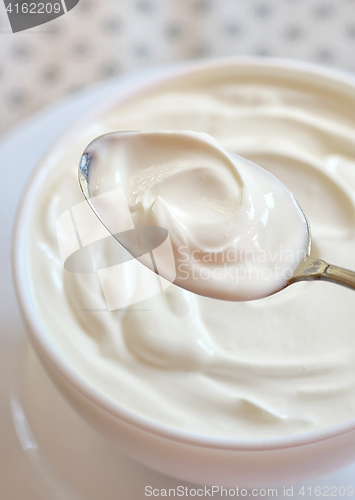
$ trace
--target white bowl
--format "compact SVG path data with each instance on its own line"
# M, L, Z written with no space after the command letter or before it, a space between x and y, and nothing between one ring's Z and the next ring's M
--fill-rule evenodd
M149 467L166 474L185 480L206 485L222 485L228 487L262 487L301 482L337 469L355 460L355 419L316 431L294 436L266 439L245 440L203 436L171 428L150 420L129 410L105 396L76 371L56 348L40 317L34 297L30 265L30 251L29 238L34 210L44 180L51 172L53 165L50 159L66 146L71 130L57 142L41 163L29 183L19 211L15 230L14 251L14 272L18 297L31 341L51 377L81 415L130 456ZM320 86L339 90L346 95L355 95L355 79L349 75L295 61L239 58L182 65L154 78L149 78L116 96L116 102L122 102L150 89L158 89L179 80L213 78L214 74L229 76L245 72L257 75L268 73L291 77L305 83L315 83ZM107 103L85 117L87 124L112 103ZM92 132L81 137L83 149L92 137Z

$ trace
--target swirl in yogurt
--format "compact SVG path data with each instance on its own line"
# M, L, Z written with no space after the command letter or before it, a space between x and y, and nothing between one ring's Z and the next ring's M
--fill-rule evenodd
M128 132L104 136L91 143L85 153L90 159L90 195L101 195L114 189L123 189L128 203L134 226L158 226L167 230L171 240L175 261L176 275L175 284L200 295L226 300L240 301L258 299L272 294L284 288L292 274L306 254L308 245L308 227L303 213L290 191L270 173L253 163L225 150L214 138L207 134L188 131L162 131L158 132ZM159 274L168 279L171 275L169 254L166 250L166 260L162 255L158 267ZM112 214L107 212L110 208L101 206L96 210L110 231ZM126 247L130 252L130 244L125 240ZM117 210L115 218L123 215ZM90 201L95 205L95 197Z

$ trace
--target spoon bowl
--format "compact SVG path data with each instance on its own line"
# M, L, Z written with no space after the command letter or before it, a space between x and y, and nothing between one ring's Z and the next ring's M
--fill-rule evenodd
M214 296L201 289L187 286L176 278L175 261L168 230L166 228L155 225L135 225L131 216L131 210L127 199L130 195L121 188L115 191L120 191L119 202L110 200L110 193L114 194L114 190L103 194L96 195L97 181L102 182L103 178L102 172L98 174L95 169L98 162L112 161L112 156L117 155L116 161L123 160L113 147L112 152L107 148L107 144L113 144L117 139L121 140L126 136L146 134L142 132L115 132L98 137L90 143L83 153L79 166L78 176L80 186L86 200L96 216L109 232L131 256L139 261L152 271L171 283L175 280L175 284L191 292L201 295ZM292 274L282 283L280 287L258 296L246 297L245 300L252 300L272 295L297 282L318 280L327 281L355 289L355 272L337 266L331 265L316 257L311 257L310 253L311 245L311 232L309 223L305 213L293 197L294 202L303 218L307 234L307 243L302 257L292 269ZM169 253L168 264L153 252L158 248L164 248L164 259ZM115 171L115 181L118 185L121 180L121 172ZM222 298L229 300L234 299L227 296ZM149 140L149 134L144 138ZM115 206L115 210L110 209ZM161 289L166 287L161 285Z

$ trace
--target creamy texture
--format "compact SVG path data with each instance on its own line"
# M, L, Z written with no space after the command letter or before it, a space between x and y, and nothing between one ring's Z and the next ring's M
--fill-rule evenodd
M277 179L265 170L235 154L225 151L218 142L209 135L188 131L163 131L159 132L129 132L104 136L91 143L84 154L90 170L88 186L91 204L116 189L123 189L135 227L158 226L168 231L175 259L174 273L169 251L162 252L157 270L166 280L173 274L175 284L189 291L212 298L239 301L256 299L270 295L284 288L307 252L309 239L306 220L291 192ZM134 255L137 245L134 237L132 243L115 232L116 220L121 217L120 207L100 204L95 210L113 235Z
M110 109L67 138L65 146L53 152L47 162L52 174L43 178L29 235L28 256L38 312L55 346L91 385L113 400L157 422L201 434L243 438L268 437L295 434L320 428L355 417L355 375L354 292L328 283L299 283L263 300L235 303L196 296L172 285L163 292L123 310L108 312L97 275L72 273L64 270L59 254L55 228L58 216L83 199L77 180L77 164L86 145L99 134L116 130L193 130L210 134L227 150L257 163L280 179L293 193L307 215L312 229L312 253L342 267L355 269L354 203L355 197L355 93L345 85L285 69L228 65L183 77ZM128 275L121 288L137 286Z

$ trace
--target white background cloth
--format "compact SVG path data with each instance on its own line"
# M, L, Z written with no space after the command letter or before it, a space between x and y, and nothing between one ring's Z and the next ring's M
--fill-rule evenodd
M0 134L8 130L22 119L64 95L111 76L122 74L145 67L159 66L176 61L233 55L252 55L288 57L301 59L338 67L355 72L355 0L80 0L79 4L65 15L51 22L26 31L12 34L5 10L4 3L0 2Z

